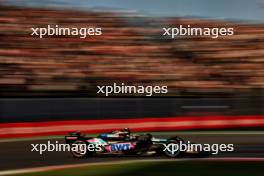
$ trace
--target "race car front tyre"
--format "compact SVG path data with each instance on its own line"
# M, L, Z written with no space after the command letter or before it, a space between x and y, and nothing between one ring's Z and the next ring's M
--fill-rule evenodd
M88 156L91 155L91 152L88 152L87 147L87 143L85 141L81 140L78 140L74 141L71 145L71 155L72 153L73 157L78 158L83 158Z

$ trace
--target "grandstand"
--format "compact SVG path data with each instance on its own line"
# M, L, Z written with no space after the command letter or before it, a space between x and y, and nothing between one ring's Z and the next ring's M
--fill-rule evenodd
M139 84L148 85L167 85L169 89L169 96L207 95L213 93L220 94L254 93L256 89L262 90L264 86L264 31L263 24L252 24L243 22L223 21L189 18L161 18L141 17L135 14L128 13L98 12L94 11L86 12L67 10L51 10L39 8L10 7L1 5L0 10L0 88L1 96L92 96L96 95L96 86L122 82L133 85ZM167 39L162 37L162 26L174 26L178 24L190 24L194 26L221 27L231 26L235 28L235 35L216 39L205 37L181 37L174 39ZM30 35L32 27L39 27L54 24L67 27L101 27L104 35L89 37L83 39L66 36L51 36L40 39Z

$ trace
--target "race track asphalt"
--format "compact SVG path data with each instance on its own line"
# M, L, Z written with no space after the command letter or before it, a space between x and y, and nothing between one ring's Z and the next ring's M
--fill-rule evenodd
M14 141L6 142L0 142L0 171L27 168L68 164L87 163L91 163L113 161L140 159L163 159L167 157L150 156L151 157L119 156L99 156L91 158L79 159L73 158L69 152L46 152L41 155L37 152L31 152L32 147L31 144L43 143L47 143L48 139L43 140ZM230 143L234 144L235 150L234 152L223 152L216 155L210 156L213 157L264 157L264 141L263 139L264 135L258 135L252 134L248 135L242 134L233 134L225 135L221 134L217 135L213 134L208 134L204 135L179 135L186 140L189 140L194 142L203 144L206 143L212 144L216 143L220 144L223 143L227 144ZM60 143L64 143L64 140L60 139L50 139L53 144L57 141ZM168 137L168 135L160 135L156 137Z

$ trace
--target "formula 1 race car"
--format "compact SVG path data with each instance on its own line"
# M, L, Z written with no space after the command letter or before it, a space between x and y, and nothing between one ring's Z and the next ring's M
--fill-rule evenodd
M74 132L69 134L65 136L65 142L71 146L80 146L81 144L83 150L79 147L77 147L77 150L71 150L72 155L77 158L80 158L97 155L139 155L143 156L154 155L164 155L173 158L185 155L186 154L190 154L193 156L207 156L210 154L201 149L197 151L186 149L184 151L179 149L179 144L187 143L183 139L177 136L166 139L162 138L156 138L149 134L144 134L140 135L131 133L129 129L127 128L122 130L118 130L107 133L103 133L96 137L88 137L84 135L80 132Z

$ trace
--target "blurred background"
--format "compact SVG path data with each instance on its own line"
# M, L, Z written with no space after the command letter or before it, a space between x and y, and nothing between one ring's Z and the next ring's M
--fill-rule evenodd
M40 2L32 1L4 1L1 6L1 26L0 31L1 37L0 46L1 66L0 83L1 97L9 97L30 96L37 97L97 96L97 85L103 85L123 82L129 85L167 85L169 91L167 96L191 96L236 95L241 96L252 95L256 96L263 95L264 80L263 43L264 32L263 23L264 15L261 1L244 1L238 5L236 0L216 2L206 0L185 2L179 1L154 1L148 6L146 1L140 1L131 3L115 0L111 3L102 3L105 1L77 1L73 3L67 0L50 2L45 0ZM189 24L193 27L234 27L235 36L223 37L216 39L208 37L180 37L176 39L170 39L163 36L163 27L173 27L181 24L185 25ZM51 36L41 39L30 36L32 27L45 27L49 24L64 27L103 27L103 35L84 39L70 36ZM127 94L118 96L132 96ZM228 3L228 7L224 5Z
M224 0L220 1L210 0L155 0L151 1L143 0L126 1L122 0L73 1L67 0L1 0L0 5L0 138L5 141L10 138L63 135L70 131L79 130L89 133L97 133L103 131L129 127L134 131L153 131L190 132L184 136L199 142L233 142L239 147L237 152L221 156L241 157L264 157L263 149L264 103L264 0ZM37 166L72 163L76 161L61 154L47 155L45 161L33 154L24 151L29 142L7 142L2 145L3 149L15 152L13 157L4 152L0 153L3 160L0 170ZM100 97L96 94L98 85L107 85L115 82L130 85L167 85L169 91L167 95L160 94L147 98L140 95L116 95L109 98ZM235 35L214 39L205 36L193 37L188 36L171 39L162 36L164 27L174 27L181 24L196 27L233 27ZM62 27L101 27L104 35L88 37L84 39L70 36L49 36L41 39L30 35L32 27L45 27L49 25L58 25ZM198 131L220 131L220 133L206 133L201 136ZM91 159L77 162L95 162ZM99 127L108 123L107 129ZM178 124L183 121L187 124L182 126ZM159 133L167 138L168 134ZM25 158L32 162L24 162Z

